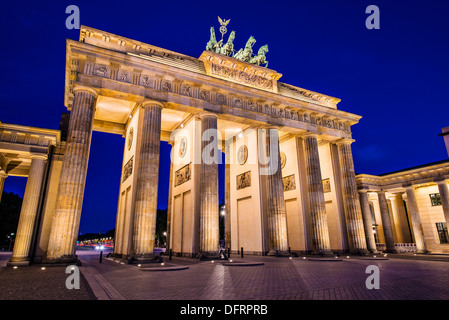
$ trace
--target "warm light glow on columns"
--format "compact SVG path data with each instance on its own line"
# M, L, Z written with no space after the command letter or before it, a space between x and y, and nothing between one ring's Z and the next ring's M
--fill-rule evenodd
M446 180L442 180L438 181L435 182L437 182L441 200L446 223L446 226L449 226L449 192L447 182Z
M31 164L28 177L18 224L18 228L17 230L13 253L10 262L20 262L29 261L30 250L37 213L40 197L43 178L47 156L45 155L31 155Z
M425 242L423 229L419 213L418 206L415 193L414 186L406 186L407 204L412 224L412 228L415 241L418 254L419 253L426 253L427 251Z
M172 237L171 229L172 213L172 209L173 203L172 205L173 184L173 160L171 160L170 163L170 170L169 187L168 200L167 213L166 246L166 253L167 251L168 253L171 248L171 235ZM172 152L174 147L175 141L171 140L168 142L170 143Z
M206 112L200 115L201 125L201 157L200 180L200 245L199 252L204 256L217 256L219 247L219 210L218 187L218 162L219 158L218 151L217 120L217 114Z
M265 194L266 211L265 211L268 230L268 255L281 254L288 254L288 248L289 248L287 232L287 220L283 186L279 142L279 135L278 128L272 127L263 129L259 129L259 135L262 134L263 141L259 140L259 147L265 148L265 154L258 159L267 158L267 164L262 160L260 168L262 184ZM262 155L261 150L259 150L259 154Z
M75 252L84 193L88 162L91 142L93 121L94 118L97 92L92 89L86 87L76 86L74 89L74 98L70 116L66 147L65 153L63 158L56 204L52 224L47 255L47 260L71 261L75 259Z
M356 180L352 153L351 144L354 140L350 139L344 139L337 142L338 151L340 163L343 200L346 214L346 222L348 233L350 251L357 253L368 253L363 220Z
M394 242L394 238L392 224L390 217L390 215L386 197L384 191L379 191L378 193L377 191L378 197L380 210L384 234L386 245L386 251L389 252L396 252Z
M0 171L0 202L1 200L1 199L3 191L4 183L7 176L7 175L4 171Z
M133 243L133 257L143 259L152 257L154 253L154 249L157 207L158 183L160 148L161 114L162 106L159 102L147 101L142 104L143 117L141 129L139 160L137 175L138 175L136 191L136 196L134 212Z
M318 148L317 135L315 134L309 134L302 137L304 142L305 159L306 169L306 174L308 191L309 205L311 217L312 233L312 240L313 248L315 253L331 254L327 218L323 188L321 171Z
M377 254L377 250L372 225L371 211L370 210L368 195L366 191L361 190L359 192L361 207L362 214L363 218L365 234L367 246L369 251Z
M230 186L230 157L231 159L230 144L228 143L223 143L223 150L225 150L225 188L224 192L225 204L225 248L231 248L231 209Z

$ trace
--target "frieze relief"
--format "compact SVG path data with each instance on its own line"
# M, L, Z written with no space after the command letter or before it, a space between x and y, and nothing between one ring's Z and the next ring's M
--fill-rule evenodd
M164 80L163 82L162 80L161 86L161 90L164 91L168 92L172 92L173 88L172 83L170 81L166 80Z
M233 100L233 104L232 106L237 108L241 108L243 107L243 103L242 99L238 98L234 98Z
M179 169L175 172L175 187L180 185L190 180L191 179L191 175L190 164L188 164L183 167Z
M267 104L259 104L253 101L235 97L230 100L232 107L263 113L277 117L299 121L342 131L349 132L343 123L328 119L324 120L321 116L314 118L308 112L304 113L289 109L285 109ZM167 92L174 92L173 82L167 80L160 79L159 85L156 85L155 78L146 74L140 74L135 81L140 85L145 87L157 89ZM210 90L198 89L194 95L194 88L190 85L183 84L178 86L176 90L181 94L190 97L198 98L204 101L213 101ZM111 78L112 74L112 70L109 66L102 64L94 64L92 74L104 78ZM119 69L114 72L117 76L117 80L126 83L132 83L132 73L127 70ZM215 70L224 74L230 77L237 77L236 74L244 71L233 70L223 66L215 66ZM215 97L214 103L224 105L228 105L228 99L224 93L214 93ZM255 75L249 75L256 77L263 79L262 77Z
M150 77L151 76L145 75L141 75L140 78L140 85L143 86L152 88L153 86L153 82Z
M251 186L251 171L248 171L246 172L236 176L237 191L238 190L243 189Z
M125 182L130 175L132 174L133 168L133 157L131 157L125 165L123 171L123 177L122 182Z
M187 85L182 85L181 88L181 94L187 96L192 97L192 90L191 86Z
M256 87L264 89L273 90L273 81L269 79L264 78L260 76L229 68L228 67L212 63L212 74L229 79L247 84Z
M222 105L226 104L226 97L225 95L221 93L217 93L216 96L216 103L218 104L222 104Z
M322 181L323 185L323 192L326 193L331 192L330 180L328 177L327 179L323 179Z
M205 90L201 90L200 93L200 99L205 101L209 101L209 91Z
M284 192L294 190L296 189L295 177L293 173L292 175L287 176L282 178Z
M94 68L94 70L93 74L97 76L103 77L104 78L108 78L109 76L110 70L108 66L104 65L96 64Z

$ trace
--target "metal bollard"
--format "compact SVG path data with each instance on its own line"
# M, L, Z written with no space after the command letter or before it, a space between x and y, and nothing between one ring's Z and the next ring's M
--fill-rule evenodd
M231 249L229 246L227 252L228 250L228 258L230 258L231 253Z
M245 257L244 256L244 251L242 246L241 248L241 258Z
M170 247L169 252L169 260L172 260L172 250Z
M102 262L103 251L100 251L100 254L99 263L103 263Z

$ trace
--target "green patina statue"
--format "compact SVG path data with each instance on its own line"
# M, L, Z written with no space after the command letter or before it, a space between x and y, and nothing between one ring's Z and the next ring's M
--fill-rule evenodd
M220 54L226 55L227 56L231 56L231 55L234 51L233 41L235 38L235 31L232 31L228 39L227 43L220 48Z
M254 37L252 35L247 42L244 49L240 49L237 53L234 54L233 58L237 59L242 61L249 62L253 52L252 47L256 41Z
M206 46L206 50L221 54L227 56L229 56L242 61L257 65L265 64L265 68L269 65L265 55L268 51L268 45L265 45L260 48L257 55L253 56L253 47L256 41L254 37L252 36L249 38L245 46L245 47L234 53L234 47L233 42L235 38L235 31L232 31L229 37L227 42L223 46L223 37L226 32L226 26L230 20L222 20L219 16L218 19L221 25L220 31L222 35L222 39L217 42L214 27L210 27L210 39Z
M268 45L263 45L259 50L257 55L253 57L249 60L249 63L260 65L265 63L265 67L268 67L268 62L265 55L268 51Z

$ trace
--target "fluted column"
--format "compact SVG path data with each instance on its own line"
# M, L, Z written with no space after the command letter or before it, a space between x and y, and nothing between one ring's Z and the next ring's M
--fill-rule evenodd
M199 252L204 257L213 257L218 255L219 241L219 209L218 186L218 162L219 158L218 151L217 115L210 113L204 113L200 115L201 123L201 156L200 179L200 245Z
M230 151L230 147L228 143L224 143L225 157L226 161L225 164L225 191L224 189L225 196L225 248L231 248L231 209L230 186L230 156L231 158Z
M359 194L358 195L351 145L354 140L349 139L345 139L337 142L340 163L341 173L342 191L346 215L348 235L351 251L355 253L368 253L362 213L360 205Z
M166 253L168 253L171 248L171 227L172 215L173 209L172 211L173 202L172 204L173 186L173 159L171 159L170 169L169 188L168 200L167 215L167 219L166 240ZM171 140L169 143L171 145L172 151L173 152L174 145L174 141Z
M378 193L377 191L378 197L382 222L384 234L386 245L386 251L389 252L396 252L395 248L393 231L392 224L390 217L387 201L384 191L379 191Z
M13 252L11 259L9 264L21 264L25 263L28 264L30 259L30 250L40 197L42 184L47 156L45 155L32 155L31 158L32 159L26 186L21 210L19 220Z
M372 227L372 221L371 212L369 204L368 196L367 192L362 190L363 191L359 191L359 195L360 199L362 215L363 219L365 234L367 246L368 250L373 253L377 252L377 250L376 246L375 239Z
M446 180L438 180L440 181L435 181L437 182L441 200L446 223L446 226L449 226L449 192L447 182Z
M425 241L424 234L422 226L417 202L414 187L412 186L406 186L407 203L410 216L412 224L412 228L415 241L418 253L426 253L427 251Z
M97 93L93 89L82 87L74 87L74 99L70 116L69 125L67 136L66 150L63 158L56 204L52 224L47 255L47 260L56 262L73 261L75 257L76 244L78 233L85 186L92 133L92 129L94 116Z
M322 179L318 149L317 136L313 134L304 136L304 144L306 168L306 173L308 189L309 206L310 210L312 226L312 241L315 253L329 254L332 253L330 249L330 243L326 210L323 190Z
M158 181L159 168L160 148L161 114L162 105L158 103L149 101L142 104L143 117L140 135L140 146L137 184L136 191L136 196L134 212L133 241L133 257L137 259L143 259L152 258L154 253L154 249L157 207Z
M265 160L261 162L260 174L264 176L262 180L265 191L266 199L266 218L268 230L268 255L273 255L275 254L284 255L288 254L287 220L283 186L280 156L279 141L279 134L277 128L259 129L260 137L264 140L259 140L259 148L263 148L260 152L265 150L265 155L260 154L259 159L263 156Z
M1 201L3 190L5 180L7 176L7 175L4 171L0 171L0 201Z

